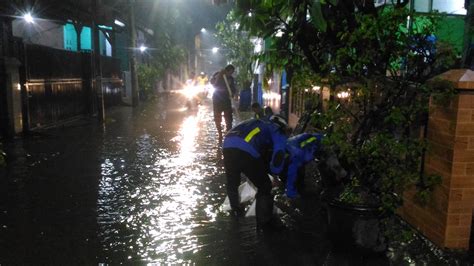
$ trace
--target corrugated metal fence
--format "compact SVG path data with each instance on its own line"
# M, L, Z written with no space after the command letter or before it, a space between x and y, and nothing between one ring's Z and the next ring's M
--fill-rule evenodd
M26 109L28 113L30 129L52 125L78 116L96 113L97 107L93 86L91 70L92 63L91 53L80 53L62 50L36 45L25 45L25 54L22 61L26 67L24 72L28 97ZM101 57L102 73L102 85L106 107L121 104L121 98L122 84L120 68L120 60L109 57Z

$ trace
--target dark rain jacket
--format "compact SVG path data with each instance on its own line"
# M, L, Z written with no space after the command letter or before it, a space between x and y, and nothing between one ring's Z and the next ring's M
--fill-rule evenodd
M231 96L233 97L235 95L236 91L234 83L234 80L232 76L226 76L232 95L230 95L229 94L224 78L220 75L218 73L213 84L214 88L214 92L212 98L214 102L225 102L230 101Z
M287 175L286 188L286 193L289 198L293 198L297 196L297 191L295 186L295 182L298 177L298 169L314 159L317 152L321 150L321 141L324 135L320 134L315 134L303 133L287 139L286 150L289 156L289 163Z
M226 135L223 144L223 148L236 148L246 152L255 158L259 158L270 151L272 152L270 163L270 171L274 174L279 174L283 169L284 164L285 148L287 138L280 128L276 125L272 123L257 119L251 119L242 122L231 129Z

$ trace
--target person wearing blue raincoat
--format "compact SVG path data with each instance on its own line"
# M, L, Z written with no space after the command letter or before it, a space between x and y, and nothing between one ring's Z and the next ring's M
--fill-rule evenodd
M286 176L286 194L288 197L293 199L299 195L297 188L297 184L303 184L304 180L304 165L315 159L317 154L322 148L321 141L324 135L317 133L313 134L303 133L288 139L286 145L287 154L285 172L282 176Z
M241 179L240 174L244 173L247 177L258 189L256 196L256 208L257 230L276 229L278 222L273 219L273 198L271 194L272 183L268 175L268 171L274 174L279 174L283 170L285 154L287 123L283 117L275 115L270 118L270 121L265 121L258 119L252 119L242 122L234 127L226 134L223 144L224 166L227 179L227 184L226 188L233 215L240 215L244 213L240 207L238 189Z

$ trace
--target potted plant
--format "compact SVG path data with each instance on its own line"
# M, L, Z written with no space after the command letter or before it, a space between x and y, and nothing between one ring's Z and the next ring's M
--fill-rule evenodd
M242 23L255 31L258 25L265 32L271 32L267 27L273 27L275 32L282 32L282 36L276 40L278 52L283 47L289 48L285 55L290 63L296 58L316 75L319 83L332 89L327 111L313 120L315 124L322 125L328 132L324 142L325 146L334 148L342 164L349 173L349 178L339 189L329 204L330 226L335 221L339 235L355 236L353 243L360 248L375 251L384 250L383 240L377 234L370 236L364 233L379 228L383 229L379 218L393 215L401 204L403 191L410 185L416 185L424 199L428 198L431 188L439 181L439 177L424 175L421 169L423 154L427 146L419 132L426 120L429 97L439 95L442 100L453 93L451 86L427 86L426 81L451 67L455 62L451 47L437 40L434 35L439 15L418 16L407 8L408 1L385 1L391 3L376 6L373 1L326 1L275 1L271 6L267 3L253 4L247 1L240 1ZM343 221L355 221L352 225L342 225ZM256 12L256 16L247 16L248 12ZM265 12L270 18L262 17ZM277 8L279 13L272 13Z

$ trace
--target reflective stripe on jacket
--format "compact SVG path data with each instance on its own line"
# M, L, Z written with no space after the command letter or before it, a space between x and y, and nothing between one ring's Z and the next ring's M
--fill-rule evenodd
M297 195L295 184L297 177L298 169L315 158L315 154L321 147L321 140L324 136L321 134L313 134L303 133L290 138L287 141L286 149L289 155L289 163L287 175L286 193L288 197L292 198Z
M285 147L287 138L281 130L275 124L257 119L249 119L251 120L244 121L233 128L226 134L223 145L223 148L236 148L249 153L252 157L257 158L261 157L262 154L272 150L272 155L270 163L270 169L272 173L277 174L281 172L284 166L283 159L285 151Z

